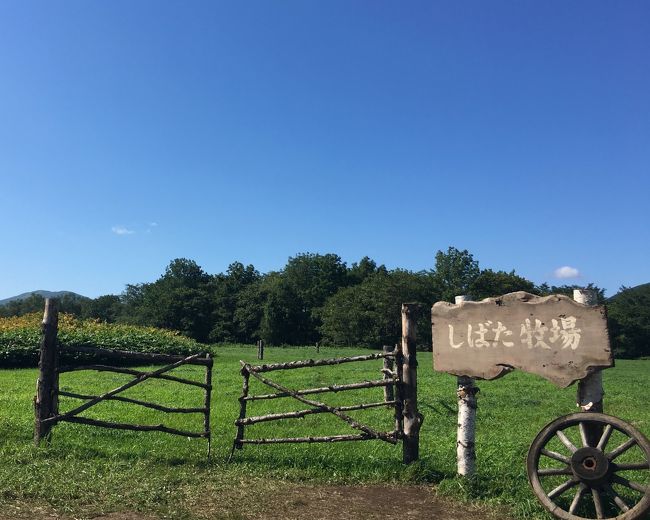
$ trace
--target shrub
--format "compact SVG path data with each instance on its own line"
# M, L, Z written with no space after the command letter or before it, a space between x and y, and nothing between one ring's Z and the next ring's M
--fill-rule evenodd
M196 342L175 331L130 325L102 323L94 320L82 320L67 314L59 314L58 341L62 347L75 347L80 346L141 352L186 355L201 352L205 349ZM41 338L41 325L42 313L32 313L21 316L0 319L0 367L34 367L38 365L39 349ZM73 362L89 356L64 353L61 359L65 362ZM99 357L92 359L100 361Z

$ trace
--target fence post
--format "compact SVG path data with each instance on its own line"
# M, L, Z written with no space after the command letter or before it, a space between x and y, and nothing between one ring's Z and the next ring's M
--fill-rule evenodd
M247 399L249 392L250 373L245 365L241 370L241 374L243 378L241 398L239 398L240 406L239 420L243 420L246 416ZM244 438L244 425L239 423L237 432L230 455L228 459L228 463L232 460L235 449L243 449L243 443L241 442Z
M476 395L479 390L474 384L474 380L466 376L459 376L457 380L458 414L457 443L457 474L468 477L474 475L476 462L475 439L477 400ZM467 295L455 296L455 303L460 304L466 301L471 301L471 297Z
M264 358L264 342L261 338L257 343L258 350L257 351L257 359L259 360L263 360Z
M36 395L34 399L35 417L34 441L37 446L41 440L50 438L53 423L45 423L41 421L58 414L58 347L57 343L58 321L58 300L47 298L45 302L40 349L39 366L39 376L37 382Z
M424 417L418 412L417 403L417 370L416 347L416 336L417 314L420 307L416 304L411 303L402 305L402 343L401 347L403 359L401 381L403 404L403 463L408 464L419 459L419 431Z
M209 353L205 355L208 362L206 366L205 381L206 389L204 399L204 430L207 436L208 445L207 456L209 460L211 453L211 427L210 423L211 405L212 379L213 360Z
M577 406L584 411L603 413L603 399L604 393L601 370L597 370L586 377L579 381L577 392ZM589 306L593 306L597 305L597 291L589 289L574 289L573 294L574 301ZM596 446L602 433L602 428L588 428L586 434L588 442L590 446Z
M383 357L383 369L382 371L384 380L393 380L394 378L393 374L395 369L395 362L394 358L390 357ZM385 402L393 401L395 397L394 392L394 385L384 386L384 398ZM393 352L393 347L385 345L383 347L383 354L389 354Z

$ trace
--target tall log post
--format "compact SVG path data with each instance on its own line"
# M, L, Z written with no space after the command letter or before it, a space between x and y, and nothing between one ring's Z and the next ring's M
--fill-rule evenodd
M39 365L39 374L36 395L34 399L35 415L35 424L34 441L37 446L44 439L49 440L51 436L51 430L54 425L53 421L45 423L43 421L58 414L58 348L57 344L58 322L58 300L47 298L45 302L40 349Z
M385 357L383 360L383 378L386 380L393 379L393 375L395 368L395 363L394 358L390 357ZM395 397L394 394L394 385L384 387L384 398L385 402L393 401ZM389 354L393 351L393 347L384 345L383 350L384 354Z
M603 399L604 393L602 377L602 370L597 370L578 382L577 394L577 405L583 411L603 413ZM573 299L577 302L589 306L593 306L597 305L597 291L589 289L575 289L573 292ZM586 433L587 440L590 446L596 446L602 433L602 428L589 428L588 426Z
M206 354L206 359L210 361L210 364L206 365L205 382L206 387L204 401L204 432L206 433L208 442L207 457L210 458L211 452L211 427L210 423L211 405L212 379L212 370L213 366L210 354Z
M240 405L240 411L237 423L238 429L228 461L229 462L232 460L235 449L243 449L244 431L245 425L241 422L246 418L247 399L249 391L250 377L250 373L247 367L243 366L241 370L241 374L243 378L242 388L242 392L239 399Z
M417 369L416 346L416 336L417 314L420 307L416 304L402 304L402 343L401 348L403 360L401 381L403 408L403 464L409 464L419 459L419 431L424 417L418 412L417 403Z
M259 360L263 360L264 358L264 342L261 338L257 343L258 350L257 351L257 359Z
M462 476L469 477L474 475L476 463L475 441L476 421L477 399L476 395L480 389L475 386L473 378L465 376L459 376L457 380L458 416L457 439L457 473ZM455 296L455 303L460 304L466 301L471 301L471 297L467 295Z
M403 436L403 424L404 420L403 409L403 386L402 382L403 370L403 357L400 345L395 344L394 348L395 356L395 371L397 378L397 382L395 386L395 431L399 436Z

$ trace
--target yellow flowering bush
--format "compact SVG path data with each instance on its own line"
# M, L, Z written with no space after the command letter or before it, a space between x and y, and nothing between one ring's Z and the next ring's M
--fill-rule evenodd
M73 347L78 346L145 352L189 355L205 350L201 345L175 331L133 325L104 323L89 319L83 320L68 314L59 314L58 339L60 345ZM41 338L42 313L32 313L18 317L0 318L0 367L21 367L36 366L38 362L38 355Z

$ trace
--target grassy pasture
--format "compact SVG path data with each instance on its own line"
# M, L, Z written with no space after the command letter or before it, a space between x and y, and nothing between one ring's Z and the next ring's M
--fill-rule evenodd
M426 419L421 432L420 461L408 467L401 465L401 448L378 441L307 445L245 446L230 464L226 463L235 433L234 421L239 413L238 397L241 391L240 358L255 363L254 347L216 347L213 399L213 456L206 461L206 441L161 434L109 430L65 423L54 428L52 444L37 449L32 446L33 420L32 402L37 372L33 369L0 370L0 507L18 504L43 505L55 511L85 518L103 512L125 510L145 511L168 518L204 518L194 505L200 497L210 496L215 503L211 518L241 518L228 509L219 516L219 504L245 500L251 508L263 506L250 504L252 496L273 492L285 483L338 484L365 483L430 483L440 494L504 507L519 518L548 518L535 499L527 482L524 465L527 448L539 430L556 417L575 411L575 387L562 390L535 376L515 372L500 380L480 383L477 441L478 475L472 483L455 478L455 378L431 370L430 353L419 353L419 406ZM646 435L650 434L650 398L646 390L650 379L650 361L618 361L616 368L605 371L606 411L633 424ZM380 378L381 361L268 373L270 378L295 389ZM108 401L84 413L87 417L143 424L163 424L201 431L202 415L170 415L123 403ZM246 428L247 437L275 437L351 433L350 427L327 413L298 419L260 424ZM169 382L149 381L128 391L124 395L176 406L202 406L202 390ZM115 388L130 377L89 371L61 375L61 389L94 395ZM266 348L265 362L360 354L367 350L322 348L318 355L313 348ZM382 388L336 394L318 394L313 398L332 404L381 401ZM303 409L304 405L290 399L249 402L248 415ZM393 425L391 412L383 408L349 413L376 428L389 432ZM203 367L182 367L175 371L178 376L202 380ZM273 392L251 377L251 393ZM61 410L69 409L80 401L62 397Z

